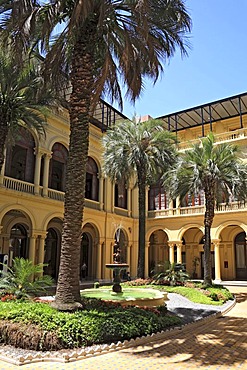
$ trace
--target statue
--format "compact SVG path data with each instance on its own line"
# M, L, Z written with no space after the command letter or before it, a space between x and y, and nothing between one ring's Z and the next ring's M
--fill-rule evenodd
M121 253L118 242L115 242L114 246L113 261L115 263L120 263L121 261L121 256L120 251Z

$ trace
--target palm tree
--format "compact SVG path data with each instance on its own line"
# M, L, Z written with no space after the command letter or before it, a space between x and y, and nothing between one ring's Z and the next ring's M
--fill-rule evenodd
M138 277L144 278L145 257L146 211L146 187L157 180L161 172L165 171L175 163L176 156L175 137L168 131L164 130L161 121L151 119L144 122L139 122L135 120L122 122L107 132L103 139L104 153L104 167L106 175L114 182L123 182L127 183L132 178L136 177L139 194L138 200L139 210L139 236L138 259Z
M19 130L20 126L34 130L40 135L45 134L46 115L48 112L46 107L54 101L48 90L42 92L42 81L39 70L39 64L37 60L26 61L22 67L17 65L7 50L2 47L0 49L0 173L2 168L4 160L4 152L8 139L13 142Z
M46 54L46 64L45 75L53 81L55 87L60 89L65 76L70 75L71 91L69 102L70 130L69 156L67 170L61 255L55 305L60 309L74 309L80 301L79 280L79 261L81 232L83 215L86 166L89 138L89 120L100 96L107 94L122 107L121 81L126 86L127 96L133 101L139 96L143 88L143 77L148 77L156 81L163 69L162 63L171 57L178 46L182 54L186 54L186 33L191 29L191 20L185 8L183 0L132 0L54 0L50 3L33 0L20 0L11 3L7 0L2 2L0 10L5 16L2 26L4 35L10 28L13 43L25 47L31 46L27 43L28 33L37 36L41 46Z
M187 194L198 194L203 190L205 195L204 236L204 285L212 285L211 258L211 228L214 217L215 207L224 197L228 202L230 197L235 197L240 200L246 198L247 192L247 165L241 160L239 147L226 143L216 145L214 136L211 132L207 137L201 139L200 143L195 144L192 148L181 155L176 169L170 172L169 176L164 184L168 187L173 195L183 197Z

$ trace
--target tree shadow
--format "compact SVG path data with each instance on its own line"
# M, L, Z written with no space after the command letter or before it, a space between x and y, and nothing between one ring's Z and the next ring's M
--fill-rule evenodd
M174 365L181 362L187 366L215 366L224 365L229 367L243 364L247 359L246 342L247 344L247 318L226 316L207 321L200 325L187 325L180 330L171 331L165 335L163 339L158 340L151 342L146 345L138 347L131 352L131 357L153 358L157 364L167 364L172 362Z

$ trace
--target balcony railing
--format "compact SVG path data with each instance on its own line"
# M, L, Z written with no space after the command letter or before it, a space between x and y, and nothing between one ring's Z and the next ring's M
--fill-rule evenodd
M64 199L64 192L59 191L51 189L48 189L48 198L59 201L62 201L63 203Z
M199 206L182 207L165 209L148 211L148 218L167 218L177 216L181 216L200 215L205 212L205 205L197 205ZM4 176L3 181L3 187L15 191L35 195L35 188L34 184L12 178ZM220 203L214 213L233 212L243 210L247 210L247 204L244 202L235 201L228 203ZM64 202L64 192L59 191L52 189L48 189L47 197L60 202ZM97 210L100 210L100 202L88 199L85 199L85 207ZM114 212L119 215L129 217L129 210L117 207L114 207ZM43 187L39 186L38 192L39 196L43 196Z
M175 208L160 210L156 210L148 211L148 218L164 218L176 216L188 216L193 215L193 216L206 213L205 212L205 206L203 205L199 205L197 206L185 207ZM215 213L232 212L243 210L247 210L247 204L244 202L239 202L233 201L235 202L227 203L220 203L217 207L215 211Z
M247 138L247 128L243 128L241 129L240 129L224 133L214 135L216 144L217 143L227 142L238 141ZM179 150L183 151L191 148L191 146L199 142L199 139L193 139L195 140L187 141L179 143Z
M27 193L34 194L34 184L27 182L23 181L8 177L5 176L3 180L3 186L9 189L21 192Z

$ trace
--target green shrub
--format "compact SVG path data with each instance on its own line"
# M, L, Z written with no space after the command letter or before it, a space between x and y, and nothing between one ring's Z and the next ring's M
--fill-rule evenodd
M157 268L156 269L157 273L154 274L152 280L151 284L166 285L170 285L174 286L179 285L183 285L185 281L189 279L189 275L185 270L182 264L172 263L166 261L163 263L159 263Z
M44 350L53 350L61 348L73 348L81 346L87 346L95 344L110 343L122 340L128 340L135 337L149 334L166 329L168 327L177 325L181 322L179 318L167 314L166 309L161 308L153 309L151 308L143 309L131 306L122 307L119 303L109 303L94 299L88 299L84 298L83 303L84 309L72 313L55 311L49 304L41 303L34 303L30 301L4 302L0 302L0 342L8 344L16 343L16 339L12 336L19 337L21 332L24 337L28 327L31 332L32 339L25 343L24 348ZM13 325L17 325L10 336L6 323ZM23 346L20 340L17 346Z
M7 272L3 271L1 272L0 283L0 293L1 297L10 296L13 298L21 299L25 299L45 291L45 289L53 284L53 279L49 276L36 276L42 274L44 265L42 264L34 265L32 261L22 258L13 258L13 266L11 269L9 266Z

